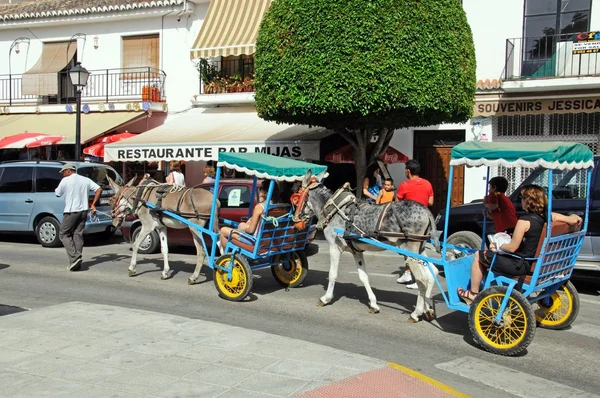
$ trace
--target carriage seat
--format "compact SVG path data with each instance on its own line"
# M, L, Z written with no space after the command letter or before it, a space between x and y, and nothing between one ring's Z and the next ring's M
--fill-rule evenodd
M572 226L566 223L562 222L553 222L552 224L551 237L555 237L576 232L578 231L577 226ZM540 238L534 258L539 258L547 233L547 223L544 223L543 229ZM537 261L532 261L530 268L527 274L524 279L524 284L530 284L535 268L537 264ZM512 278L518 280L519 277Z
M294 247L301 247L304 242L296 242L298 234L291 217L284 217L290 213L291 204L277 204L270 208L264 217L273 217L279 219L278 226L275 226L273 221L268 219L263 218L260 222L257 228L263 228L261 236L259 237L260 241L258 254L263 255L273 252L278 252L282 250L288 250ZM238 247L253 253L256 237L252 236L253 243L248 243L239 240L240 234L231 233L231 243ZM249 239L248 234L244 234L244 238ZM285 238L280 238L284 236L285 234Z

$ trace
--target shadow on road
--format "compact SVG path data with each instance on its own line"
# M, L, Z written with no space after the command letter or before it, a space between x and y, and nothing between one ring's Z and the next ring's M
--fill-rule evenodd
M7 268L11 266L7 264L6 264L0 264L0 270L6 269Z
M19 307L0 304L0 316L13 314L16 313L27 311L26 309Z

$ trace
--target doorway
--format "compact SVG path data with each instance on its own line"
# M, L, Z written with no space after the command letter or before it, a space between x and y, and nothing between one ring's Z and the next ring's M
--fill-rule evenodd
M432 185L434 193L434 204L432 208L433 215L437 215L441 210L445 209L448 187L451 153L452 148L459 143L464 141L466 130L418 130L414 132L414 158L421 164L421 177L429 180ZM452 187L451 204L452 207L463 204L464 196L464 166L455 167Z

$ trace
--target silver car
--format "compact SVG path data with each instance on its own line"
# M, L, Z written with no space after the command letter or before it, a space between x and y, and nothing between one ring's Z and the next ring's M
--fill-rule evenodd
M0 164L0 233L35 233L37 239L42 246L49 247L57 247L61 245L59 238L59 231L64 209L64 199L55 195L55 190L63 176L59 172L65 162L55 161L15 161ZM96 206L98 213L95 217L89 217L83 234L102 234L110 237L114 231L109 214L111 210L109 202L114 193L108 185L107 176L122 184L121 176L112 168L104 164L83 162L74 162L78 174L90 178L103 188L102 196ZM94 194L90 193L90 202Z

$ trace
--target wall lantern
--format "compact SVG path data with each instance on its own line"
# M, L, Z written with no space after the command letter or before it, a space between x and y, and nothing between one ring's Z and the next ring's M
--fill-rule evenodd
M21 53L20 52L19 44L17 43L14 48L15 53L17 54Z
M99 41L98 36L95 36L93 40L94 48L94 49L98 49L99 46L98 41L98 39Z

